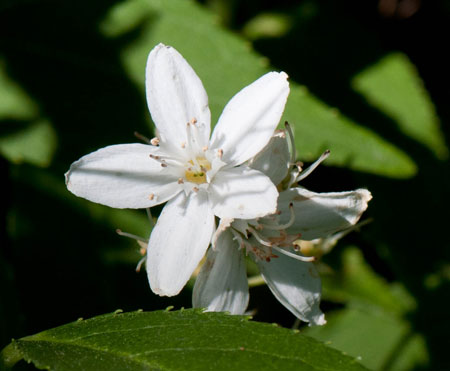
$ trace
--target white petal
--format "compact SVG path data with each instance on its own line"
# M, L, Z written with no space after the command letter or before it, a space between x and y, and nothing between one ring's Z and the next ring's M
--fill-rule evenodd
M261 171L270 178L272 182L276 185L280 184L287 175L290 164L290 154L285 132L279 132L273 136L263 150L250 160L249 165L253 169Z
M293 225L287 229L289 233L301 233L301 240L311 240L325 236L353 225L357 222L362 214L367 208L367 204L372 197L369 191L365 189L359 189L354 191L330 193L315 193L300 187L297 187L280 193L279 201L280 217L280 222L284 223L290 218L289 204L293 203L295 218Z
M246 273L246 266L243 251L238 249L238 244L232 238L231 232L227 230L219 236L215 249L210 248L207 254L207 258L196 280L193 292L193 307L200 308L205 308L209 311L227 311L233 314L243 314L247 307L249 298L248 285Z
M260 217L276 212L278 192L276 188L267 176L258 171L243 165L235 168L222 169L217 173L209 187L211 201L213 205L214 213L221 218L251 219Z
M163 296L173 296L178 294L186 283L206 252L214 229L214 216L208 201L206 192L200 191L198 193L192 192L187 197L183 191L177 197L167 203L160 215L150 237L147 254L146 268L151 288L154 293Z
M230 218L221 218L219 224L219 225L213 234L211 241L211 245L214 250L215 248L219 238L222 233L226 231L230 228L232 223L233 223L234 219Z
M162 167L160 163L150 158L150 154L157 154L158 148L143 144L124 144L110 146L100 149L85 156L73 163L66 175L66 184L69 190L76 195L97 203L116 208L147 208L165 202L174 196L183 189L177 184L177 177Z
M211 148L223 149L223 161L236 165L243 163L258 153L269 141L282 115L289 91L286 73L270 72L257 80L234 96L226 106L216 126L212 136Z
M149 54L146 70L146 89L148 106L153 120L157 128L162 141L170 143L176 148L181 148L182 143L187 143L186 130L186 124L196 118L202 142L198 144L200 148L208 144L210 133L210 113L207 94L201 81L187 61L172 47L159 44Z
M319 307L321 295L321 281L313 263L299 261L282 254L278 254L278 257L270 260L270 262L258 259L257 263L261 271L263 277L270 289L277 299L291 312L300 319L314 325L322 325L326 323L324 316Z

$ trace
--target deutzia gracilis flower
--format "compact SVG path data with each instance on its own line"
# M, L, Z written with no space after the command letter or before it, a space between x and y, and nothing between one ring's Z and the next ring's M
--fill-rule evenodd
M275 212L278 191L269 178L260 171L251 168L244 163L258 153L269 141L282 114L289 91L286 73L270 72L242 90L227 104L210 138L210 113L207 94L198 76L181 55L171 47L160 44L149 53L146 70L146 91L148 106L158 134L150 144L127 144L108 146L83 157L72 165L66 176L67 187L74 194L94 202L116 208L147 208L167 202L150 236L146 265L151 289L159 295L171 296L179 293L206 252L215 227L215 215L222 218L254 219Z
M248 220L236 219L222 219L212 241L212 245L195 283L193 297L193 307L205 307L210 311L228 311L234 314L242 314L246 309L249 297L244 254L249 255L258 265L263 278L274 295L283 305L297 317L311 324L320 325L326 322L323 314L319 308L321 293L321 282L312 257L302 256L295 242L300 239L308 241L330 236L335 232L345 230L355 225L367 207L367 203L371 198L370 192L364 189L347 192L333 193L317 193L311 192L300 186L289 188L306 176L322 161L328 156L328 151L308 169L301 173L299 167L288 173L295 156L293 143L290 156L285 132L278 132L264 149L248 163L252 168L264 171L279 188L283 189L278 200L278 212L262 217Z

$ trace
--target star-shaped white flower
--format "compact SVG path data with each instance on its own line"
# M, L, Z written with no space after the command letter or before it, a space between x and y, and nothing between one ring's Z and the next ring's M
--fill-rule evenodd
M249 298L244 254L250 255L260 268L261 275L276 298L297 317L311 324L320 325L325 323L325 318L319 307L321 295L321 281L313 262L314 258L302 256L293 243L298 240L314 241L319 238L331 236L336 232L348 229L355 225L366 208L372 194L365 189L335 193L314 193L300 186L289 188L305 177L327 156L328 152L308 169L301 173L294 169L289 180L288 171L295 157L290 155L284 133L277 133L263 151L250 161L249 165L266 173L279 188L284 188L278 200L278 213L251 220L233 219L222 219L212 241L213 247L208 251L206 260L196 280L193 295L193 306L206 308L210 311L228 311L233 314L243 314L247 307Z
M242 90L227 104L210 139L210 114L206 92L198 76L181 55L171 47L159 44L149 54L146 70L146 89L148 106L158 134L149 144L128 144L108 146L83 157L72 165L66 176L67 187L74 194L94 202L117 208L147 208L167 202L150 236L146 264L151 290L160 295L171 296L179 293L206 252L215 228L215 217L250 219L260 217L275 212L278 193L276 188L267 176L243 163L258 153L269 141L281 117L289 91L286 73L270 72Z

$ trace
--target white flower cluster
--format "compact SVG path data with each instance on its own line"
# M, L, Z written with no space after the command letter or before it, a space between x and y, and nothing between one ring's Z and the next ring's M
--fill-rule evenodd
M337 193L313 193L297 185L329 154L325 154L305 172L296 163L291 131L276 131L289 93L286 73L269 72L236 94L226 106L210 138L210 114L207 94L199 78L187 62L174 48L159 43L149 54L146 70L146 89L148 106L158 135L147 144L126 144L109 146L89 154L72 164L66 175L67 188L74 194L94 202L116 208L147 208L167 202L162 211L148 241L146 265L150 287L154 293L164 296L173 296L179 293L206 254L206 258L194 286L193 305L212 311L228 311L234 314L243 314L248 304L248 287L245 256L251 257L259 266L262 276L277 299L297 317L311 324L325 324L324 315L320 310L321 282L311 258L303 255L294 241L320 241L354 226L366 208L371 196L366 189ZM216 229L216 217L221 219Z

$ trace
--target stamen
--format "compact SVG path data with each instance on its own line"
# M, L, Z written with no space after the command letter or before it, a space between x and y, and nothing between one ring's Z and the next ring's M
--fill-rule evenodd
M145 263L146 259L145 255L144 257L140 259L136 267L136 272L139 273L143 264Z
M273 246L273 250L274 249L279 252L295 259L300 261L307 262L312 262L316 260L315 256L307 257L295 254L280 248L276 246Z
M146 243L149 241L141 237L130 233L124 232L122 230L118 229L116 229L116 233L122 236L129 238Z
M290 161L292 164L295 163L296 155L296 151L294 135L291 127L287 121L285 121L285 126L288 136L289 140L290 148L289 147L291 157Z
M197 187L193 187L193 189L192 190L197 193L199 190L199 188Z
M218 149L217 152L218 157L221 158L223 157L223 149Z
M307 169L300 173L300 175L296 178L295 182L298 182L305 178L317 168L325 159L329 157L330 153L330 150L326 150L319 158L318 160L317 160L307 168Z
M260 223L260 225L267 229L272 230L283 230L289 228L294 223L295 219L295 217L293 205L291 202L289 205L290 214L290 218L288 222L284 224L270 225L271 224Z
M178 179L178 184L183 184L184 182L185 181L181 178Z
M204 146L203 148L202 146L202 151L205 152L208 150L208 146Z
M146 208L147 217L148 217L152 230L154 226L154 222L152 217L151 210L150 208Z
M156 161L160 163L161 167L167 167L168 165L165 159L161 159L161 157L157 155L150 154L149 157ZM173 160L172 162L174 162Z
M151 139L150 142L152 145L157 146L159 145L160 141L161 140L157 137L155 137Z
M195 125L197 123L197 119L196 118L192 118L190 121L191 124Z
M287 188L291 188L291 187L296 181L296 179L301 172L302 170L303 163L301 162L297 162L293 165L297 168L296 169L291 171L290 176L290 177Z
M143 135L135 131L134 133L135 137L139 139L145 143L148 144L152 144L150 139Z
M250 227L248 229L252 234L258 242L265 246L270 247L274 246L272 245L274 244L270 242L265 240L260 236L259 235L254 228Z
M182 142L181 144L181 148L184 149L186 146L186 142Z
M153 200L155 196L154 193L152 193L148 196L149 200L153 201L151 200Z

